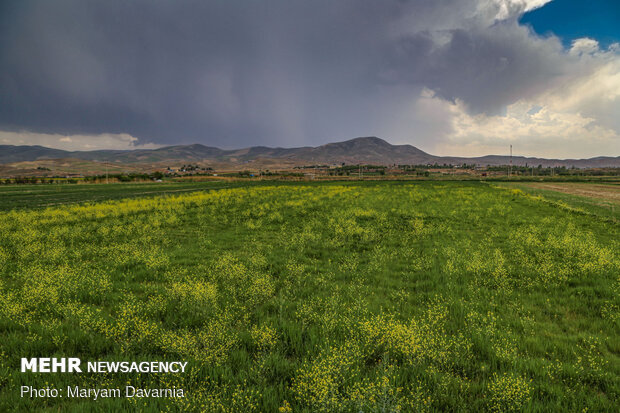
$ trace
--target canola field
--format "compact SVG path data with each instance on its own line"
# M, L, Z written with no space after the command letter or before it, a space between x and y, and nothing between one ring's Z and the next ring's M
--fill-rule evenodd
M222 189L213 191L0 212L0 411L76 411L341 412L487 411L617 411L620 404L620 225L616 222L515 190L480 183L424 181L275 185ZM180 360L188 362L186 374L65 374L19 373L20 359L45 356L117 361ZM20 398L20 386L118 388L129 384L138 388L184 388L183 398Z

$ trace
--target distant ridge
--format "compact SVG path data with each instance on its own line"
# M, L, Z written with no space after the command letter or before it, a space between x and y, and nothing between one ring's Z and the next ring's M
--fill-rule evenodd
M444 157L431 155L411 145L393 145L377 137L361 137L345 141L326 144L317 147L275 148L260 146L231 150L225 150L200 144L168 146L156 149L77 151L67 151L39 146L24 146L0 145L0 164L70 158L101 162L113 162L131 164L152 164L180 162L212 162L236 164L247 163L261 159L278 160L294 165L325 164L375 164L380 165L403 164L474 164L480 166L490 166L507 165L510 160L509 156L491 155L479 157ZM559 166L583 168L610 167L620 167L620 157L598 157L586 159L554 159L514 156L512 160L513 165L522 166Z

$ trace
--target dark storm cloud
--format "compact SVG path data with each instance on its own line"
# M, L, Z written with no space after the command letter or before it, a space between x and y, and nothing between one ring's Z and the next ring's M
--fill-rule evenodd
M0 129L69 134L128 133L145 141L160 143L195 142L228 147L262 144L283 145L317 144L356 136L381 133L382 116L426 86L447 100L462 99L473 112L493 111L567 74L567 63L558 41L536 38L513 19L496 22L500 3L485 2L485 7L474 1L326 1L75 1L19 1L3 3L0 20ZM517 16L524 6L518 2L508 2L507 14Z
M462 99L473 112L498 113L502 107L521 98L534 95L567 75L575 76L584 72L586 68L569 65L560 42L554 39L534 39L528 29L508 20L488 28L456 29L444 32L445 42L437 44L429 32L421 32L401 38L393 48L390 67L384 78L388 81L422 84L435 91L437 95L448 100Z

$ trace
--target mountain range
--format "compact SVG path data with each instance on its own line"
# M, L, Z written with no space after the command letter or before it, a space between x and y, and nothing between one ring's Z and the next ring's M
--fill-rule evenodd
M411 145L393 145L378 137L361 137L345 141L327 144L316 147L276 148L257 146L241 149L227 150L198 144L169 146L153 149L79 151L68 151L40 146L24 146L0 145L0 164L12 164L57 159L75 159L86 161L122 164L137 166L141 164L158 165L189 163L197 163L236 166L244 164L260 164L260 162L272 165L282 164L286 166L324 164L370 164L381 165L404 164L418 165L423 164L464 164L483 166L507 165L510 161L510 156L492 155L476 157L433 156ZM583 168L612 167L620 167L620 157L608 157L604 156L586 159L549 159L530 157L512 156L512 164L523 166L561 166Z

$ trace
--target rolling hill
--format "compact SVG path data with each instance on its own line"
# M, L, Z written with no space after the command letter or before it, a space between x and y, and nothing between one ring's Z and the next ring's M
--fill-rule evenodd
M376 164L381 165L404 164L475 164L479 166L488 166L507 165L510 161L509 156L491 155L471 158L463 157L444 157L431 155L411 145L393 145L377 137L362 137L341 142L331 143L316 147L276 148L260 146L231 150L226 150L199 144L169 146L156 149L77 151L67 151L39 146L22 146L0 145L0 164L71 158L96 162L111 162L132 165L147 164L154 165L195 162L237 165L251 162L266 161L271 164L280 162L287 165L334 164ZM583 168L610 167L620 167L620 157L598 157L587 159L550 159L514 156L512 160L513 165L560 166Z

